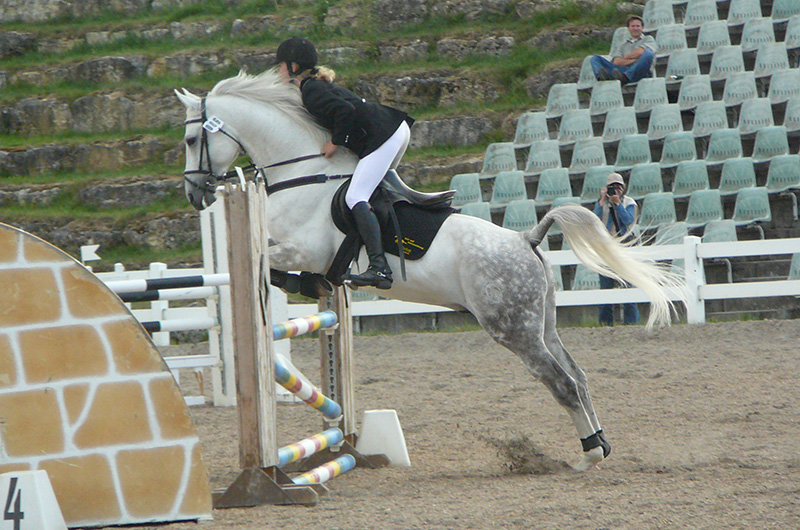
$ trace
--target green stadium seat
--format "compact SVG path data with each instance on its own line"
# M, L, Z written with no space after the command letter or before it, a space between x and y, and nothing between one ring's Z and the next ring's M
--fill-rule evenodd
M656 232L654 244L657 245L675 245L682 244L685 237L689 235L685 221L680 221L672 224L664 225L660 226Z
M671 192L662 192L658 193L651 193L644 198L639 221L640 226L645 230L652 229L657 229L665 225L670 225L676 222L675 204L673 196Z
M678 104L671 104L667 103L653 107L650 113L647 135L650 140L661 140L671 133L683 130L683 126L681 110Z
M526 112L519 117L516 127L515 137L513 142L515 149L529 148L532 141L549 139L549 135L545 112Z
M702 238L703 243L724 242L734 242L738 240L735 222L731 219L712 220L706 224Z
M631 170L627 191L626 195L636 200L642 199L647 195L651 193L663 192L663 182L661 172L661 167L659 163L646 163L635 165Z
M593 290L600 289L600 282L598 273L593 271L581 263L576 266L576 268L571 290L575 291L580 290Z
M700 27L704 23L718 19L716 0L693 0L688 2L683 22L687 30Z
M755 162L767 160L777 156L789 153L789 148L787 131L784 126L770 126L759 129L756 134L752 157Z
M785 32L784 41L788 50L792 50L800 48L800 15L794 15L789 18Z
M602 138L605 143L613 143L617 142L624 136L628 134L638 134L638 125L634 108L629 106L625 106L610 110L606 116Z
M800 280L800 253L794 253L791 260L790 267L790 271L788 276L788 280Z
M765 187L756 187L752 188L746 188L739 191L736 196L736 200L732 219L737 226L739 226L771 221L771 214L768 191Z
M614 167L610 165L604 165L600 166L595 166L587 169L583 179L582 188L580 199L582 203L593 203L597 201L599 197L601 189L606 186L608 175L614 171Z
M762 17L761 3L760 0L730 0L727 17L726 18L727 24L731 26L736 26L744 24L753 19L758 19Z
M552 85L549 91L547 100L546 115L549 118L561 117L567 110L579 109L579 104L577 88L577 83L563 83Z
M696 191L690 195L686 218L685 220L687 227L692 228L703 226L712 221L723 219L723 210L721 196L718 189L706 189Z
M772 43L776 42L774 28L771 19L767 18L755 18L745 22L742 32L741 43L742 53L755 52L762 44Z
M688 48L673 52L670 56L668 62L665 75L666 78L675 77L679 78L694 75L701 75L697 52L696 48Z
M775 22L784 22L794 15L800 14L800 1L796 0L774 0L772 7L771 19Z
M659 28L655 39L657 47L656 58L666 57L678 50L684 49L688 48L684 24L669 24Z
M770 79L769 91L767 96L773 104L781 103L786 101L791 97L800 96L800 69L794 68L778 71L773 73Z
M722 101L708 101L699 104L695 110L695 115L692 128L692 132L695 137L705 137L711 134L715 130L729 127L726 108Z
M635 92L633 107L637 114L649 113L654 106L668 103L668 97L666 87L665 79L661 77L655 77L641 79L638 83Z
M663 26L675 23L674 13L671 0L648 0L644 8L642 16L644 23L644 27L650 30L656 30Z
M766 97L764 98L754 98L746 100L742 103L739 115L738 129L742 135L754 134L761 128L774 125L771 101Z
M535 200L525 199L511 201L506 207L502 226L511 230L519 232L527 231L533 228L538 222L536 211L536 205Z
M589 109L592 116L605 114L611 109L624 106L624 102L622 94L622 90L620 82L616 80L598 82L594 87L592 91L589 104Z
M800 131L800 96L796 96L788 99L786 103L783 124L786 128L788 133Z
M606 165L605 151L602 138L598 137L581 138L576 141L574 146L571 164L569 170L569 174L584 173L589 168L601 165Z
M577 84L577 90L591 89L598 81L594 73L591 63L592 56L590 55L585 57L582 63Z
M741 189L756 186L756 179L754 163L751 157L743 157L739 158L729 158L723 162L719 186L721 195L732 195L736 193Z
M508 171L498 173L494 180L492 196L490 202L491 208L502 208L512 201L517 200L527 199L527 195L523 173L522 171Z
M547 205L552 204L555 199L561 197L571 197L572 193L571 188L568 170L565 168L551 168L543 171L540 175L535 199L537 205Z
M722 46L718 48L713 52L709 75L711 81L723 80L734 73L746 71L741 46L735 46Z
M465 205L461 208L460 213L465 215L479 218L489 222L491 222L491 212L489 203L483 202L478 203L470 203Z
M779 193L791 189L796 189L800 188L800 155L787 154L776 156L770 160L766 183L765 186L769 193Z
M466 174L458 174L452 177L449 190L455 190L455 194L451 203L454 208L458 208L469 203L482 202L482 194L480 184L480 175L477 173L470 173Z
M588 109L573 109L565 112L561 118L558 136L559 145L566 145L573 144L576 140L592 136L593 132L591 117Z
M648 137L646 134L636 134L634 135L626 135L619 141L615 166L616 170L627 170L638 164L651 162L651 155Z
M679 91L677 102L681 110L688 110L697 107L700 103L713 100L713 96L710 77L706 74L702 75L688 75L682 80Z
M712 53L721 46L730 46L731 42L726 20L713 20L704 23L699 30L696 45L698 55L707 55Z
M622 43L628 39L630 35L628 30L626 26L621 26L616 28L613 34L610 49L610 56L614 56L617 52Z
M545 169L561 167L561 158L559 148L559 144L557 140L541 140L532 142L526 164L524 172L526 176L535 176L541 173Z
M759 97L754 75L752 71L746 71L733 74L726 79L722 100L727 107L731 107L739 105L744 101L750 98Z
M499 142L488 145L485 153L483 167L480 174L484 177L492 176L502 171L513 171L517 169L517 165L514 144L510 142Z
M738 129L732 128L716 130L712 132L709 138L707 152L705 158L707 164L712 165L716 165L721 163L728 158L742 157L742 146L740 133Z
M755 64L753 68L753 71L756 78L770 76L774 73L790 67L787 50L786 46L784 42L777 42L773 43L767 43L760 46L757 51Z
M682 161L695 160L697 157L695 142L692 132L688 131L680 131L668 134L664 139L663 147L660 162L662 168L669 168L677 165Z
M674 198L681 198L689 196L697 191L710 189L708 173L706 164L704 160L681 161L677 166L675 177L672 188Z

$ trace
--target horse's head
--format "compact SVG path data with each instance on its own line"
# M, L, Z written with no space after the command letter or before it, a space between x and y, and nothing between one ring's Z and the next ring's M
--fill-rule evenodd
M186 197L196 209L201 210L215 202L215 191L218 179L232 164L241 150L241 146L236 139L222 130L223 122L216 116L207 113L205 100L183 89L183 92L175 91L176 95L186 108L185 134L184 139L186 154L186 162L184 174Z

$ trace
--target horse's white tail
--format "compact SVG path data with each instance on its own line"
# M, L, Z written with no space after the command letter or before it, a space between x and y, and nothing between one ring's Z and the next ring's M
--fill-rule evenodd
M648 331L656 325L669 325L674 307L671 297L676 297L686 304L686 292L684 279L680 276L670 272L667 266L655 262L645 256L647 248L628 243L622 243L620 239L611 236L598 217L591 211L578 205L569 203L553 209L544 216L539 224L526 234L530 242L535 245L541 242L552 223L557 221L570 246L580 261L592 270L608 277L631 284L644 290L652 302L647 327Z

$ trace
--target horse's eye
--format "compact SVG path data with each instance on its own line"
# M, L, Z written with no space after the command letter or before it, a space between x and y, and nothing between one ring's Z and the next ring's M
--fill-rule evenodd
M190 137L185 140L186 145L191 147L192 146L196 143L196 138L194 137Z

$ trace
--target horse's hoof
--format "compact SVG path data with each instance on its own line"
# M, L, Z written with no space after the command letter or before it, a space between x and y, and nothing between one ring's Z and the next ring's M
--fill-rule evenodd
M584 472L591 469L604 459L604 451L602 447L598 446L588 451L584 452L580 461L572 467L577 471Z

